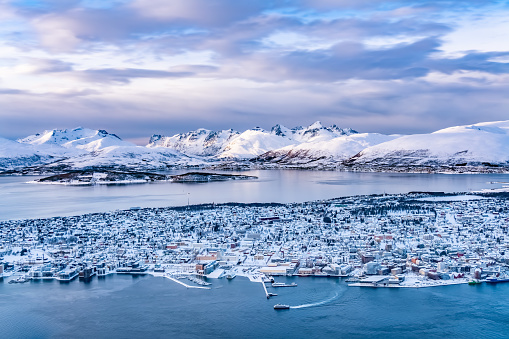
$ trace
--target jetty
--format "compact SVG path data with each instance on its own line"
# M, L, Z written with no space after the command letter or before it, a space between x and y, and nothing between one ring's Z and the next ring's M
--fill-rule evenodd
M200 286L195 286L189 285L170 276L171 275L166 275L166 279L167 278L173 281L186 287L187 288L204 289L210 289L210 287Z
M264 289L266 296L267 299L269 299L271 295L272 294L268 294L270 293L268 292L264 281L261 281L261 283Z

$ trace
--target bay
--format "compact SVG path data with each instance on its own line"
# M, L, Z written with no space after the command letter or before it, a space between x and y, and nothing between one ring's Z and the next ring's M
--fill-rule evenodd
M491 182L508 182L509 175L503 174L405 174L383 173L357 173L325 171L273 170L261 170L257 171L233 172L243 174L258 176L256 180L200 183L158 183L127 185L70 186L31 184L25 183L38 177L0 176L0 220L65 216L125 209L135 206L144 207L184 206L188 204L237 202L241 203L272 202L285 203L309 201L356 195L392 193L407 193L411 191L431 191L460 192L501 187L503 184L491 184ZM180 171L168 173L173 174L183 173Z
M112 275L105 278L93 278L88 284L77 280L69 283L50 281L11 285L0 283L0 323L2 327L2 337L9 338L169 338L306 338L345 337L349 338L390 337L419 338L423 337L504 338L509 332L509 308L503 296L509 292L509 284L471 286L467 285L456 285L431 288L349 288L341 278L278 278L277 281L298 282L298 287L273 289L279 296L266 300L261 283L252 283L241 276L231 281L224 279L210 279L212 290L187 289L163 277ZM292 305L291 310L276 311L272 308L275 303L284 303Z

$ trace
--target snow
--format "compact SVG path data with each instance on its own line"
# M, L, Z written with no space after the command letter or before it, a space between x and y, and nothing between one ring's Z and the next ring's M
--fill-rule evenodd
M292 149L295 151L305 150L311 152L316 156L325 156L330 157L336 160L344 160L358 153L367 147L396 138L398 136L391 136L374 133L364 133L360 134L356 134L348 136L341 136L330 140L322 141L318 141L303 143ZM282 150L289 150L288 146Z
M276 157L275 160L280 164L290 164L294 165L311 161L319 160L323 162L336 162L345 160L355 155L367 147L397 138L399 135L386 135L375 133L358 133L356 134L339 136L329 140L322 140L300 143L302 144L288 146L270 151L266 155L270 157ZM261 158L266 156L262 154Z
M509 161L509 120L499 122L490 122L471 125L451 127L428 134L422 134L403 136L397 139L366 148L356 162L367 162L379 158L403 157L414 158L415 164L431 161L442 163L478 162L501 163Z
M242 133L232 130L224 130L216 132L204 129L200 129L183 134L177 134L171 137L167 137L159 135L153 135L150 142L147 147L153 148L162 147L170 148L181 152L188 155L205 156L209 156L221 159L246 159L255 157L269 151L291 145L299 145L303 143L312 142L327 141L337 137L357 133L351 129L341 129L334 125L330 127L325 127L318 121L305 128L299 127L291 129L278 124L273 127L270 132L260 128L253 128Z
M362 166L361 169L371 169L377 166L392 167L449 165L488 166L509 164L509 120L445 128L432 133L401 136L372 133L359 133L351 129L340 128L335 125L324 127L320 120L306 127L288 128L278 124L268 131L257 127L241 133L231 129L218 131L202 129L172 136L153 135L148 146L137 146L103 130L95 130L84 128L48 130L16 141L0 138L0 171L54 163L56 169L59 165L77 169L92 166L112 166L151 169L172 166L200 166L221 161L243 160L256 158L257 163L268 163L272 166L287 165L337 166L343 163L350 166Z
M315 122L306 128L298 128L292 129L292 134L291 138L301 143L305 142L309 142L326 141L344 135L348 135L352 134L357 133L351 129L343 129L339 128L335 125L328 127L324 127L320 121Z
M60 152L55 152L54 150L37 147L30 145L22 144L18 142L10 140L4 138L0 138L0 171L5 170L10 170L16 168L37 165L52 161L54 161L54 157L62 153Z
M21 144L17 142L0 137L0 158L11 158L27 156L33 156L38 152L35 148L28 145Z
M232 138L222 153L217 156L220 158L234 158L247 159L255 157L268 151L275 148L279 148L290 145L294 142L290 139L272 134L262 130L249 130Z
M116 166L134 168L163 168L181 163L192 165L204 164L198 159L193 159L171 149L161 148L149 148L141 146L110 146L96 152L92 152L81 156L77 158L73 158L59 163L59 165L68 164L76 168L111 166Z
M215 156L224 149L231 138L240 133L233 130L224 130L216 132L205 129L199 129L197 130L182 134L177 134L171 137L166 137L158 135L153 135L147 147L151 148L166 147L189 155L206 156Z
M486 199L485 197L473 195L455 195L453 196L446 196L430 197L418 198L415 200L426 201L436 202L453 201L460 201L475 200Z
M96 151L111 146L135 146L134 144L122 140L117 136L109 133L103 130L93 130L80 127L71 130L67 129L61 130L47 130L40 134L32 135L22 139L18 140L21 143L36 145L59 145L67 149L75 148L84 150L90 152Z

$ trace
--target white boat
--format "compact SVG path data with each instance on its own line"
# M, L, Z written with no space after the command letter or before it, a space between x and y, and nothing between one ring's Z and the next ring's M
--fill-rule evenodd
M276 283L272 283L272 287L295 287L298 285L294 282L290 284L288 284L280 282L274 282Z
M289 305L281 304L277 304L273 306L275 307L274 308L275 310L290 309L290 306Z

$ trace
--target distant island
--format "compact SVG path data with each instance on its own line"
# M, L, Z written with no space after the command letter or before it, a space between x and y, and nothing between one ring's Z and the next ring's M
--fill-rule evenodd
M229 174L210 173L198 172L192 172L176 175L171 175L143 172L138 172L132 171L126 172L102 170L101 171L91 170L85 170L81 171L72 171L43 178L29 182L29 183L52 184L56 184L76 186L103 185L126 184L132 184L165 181L180 183L198 183L220 181L257 179L257 176Z

